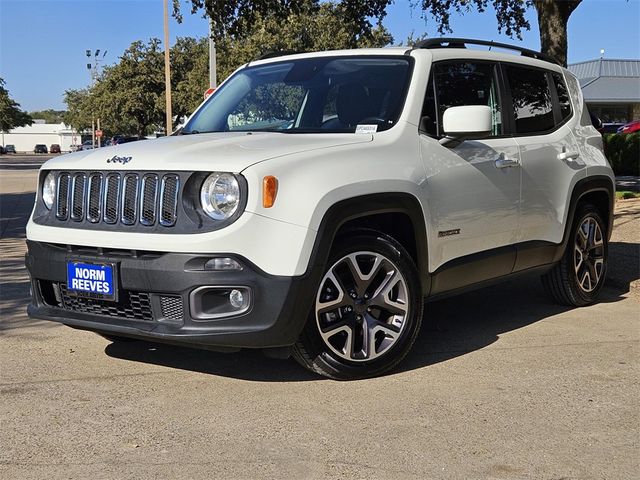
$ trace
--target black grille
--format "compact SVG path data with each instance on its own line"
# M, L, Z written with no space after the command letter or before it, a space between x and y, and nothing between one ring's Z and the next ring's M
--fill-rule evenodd
M102 175L98 173L94 173L89 176L88 184L87 219L88 220L93 223L97 223L100 219L101 209L102 185Z
M134 174L129 174L124 176L123 192L122 194L123 198L122 203L121 222L127 225L133 225L136 220L136 211L138 195L138 175Z
M84 216L85 181L86 177L84 173L77 173L72 176L71 193L71 218L75 221L82 221Z
M54 210L56 219L63 222L71 219L75 222L98 225L102 223L111 225L118 224L130 226L141 225L155 231L160 227L171 227L176 226L181 182L180 173L124 172L89 172L57 172L57 189Z
M161 296L160 299L161 309L163 318L171 320L183 320L183 304L182 297L178 296Z
M104 205L104 221L109 224L113 224L117 222L118 218L118 209L120 186L120 174L108 174L105 182Z
M57 196L56 217L62 220L66 220L68 215L68 200L70 175L67 173L62 173L58 176L57 187Z
M140 211L140 222L144 225L151 225L155 224L158 183L158 179L157 175L151 174L147 174L142 179L142 188Z
M60 292L54 298L59 299L60 303L50 306L55 306L67 310L76 312L135 320L140 321L153 321L154 319L150 299L150 294L146 292L136 292L124 290L120 290L118 302L107 301L69 295L66 285L61 283L57 284L49 282L40 281L41 285L41 291L48 304L51 302L44 293L52 287L54 291Z
M179 176L171 174L163 176L161 184L161 199L160 220L160 224L166 226L173 226L176 221L177 204L179 187Z

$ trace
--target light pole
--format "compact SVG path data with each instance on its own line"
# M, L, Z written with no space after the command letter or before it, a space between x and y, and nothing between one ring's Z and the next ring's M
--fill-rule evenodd
M86 49L86 55L90 62L86 64L89 71L91 82L91 88L93 89L96 79L97 81L98 74L99 62L105 59L107 53L106 49L101 57L99 57L100 49L96 49L94 54L92 54L91 49ZM94 114L92 106L92 146L94 149L96 145L95 136L96 130ZM98 137L98 147L102 146L101 145L100 137ZM100 118L97 119L98 124L98 128L100 128ZM93 56L93 62L90 61Z
M172 116L170 70L170 56L169 33L168 0L164 0L164 43L165 50L164 54L165 72L165 87L166 109L166 135L169 136L172 132Z

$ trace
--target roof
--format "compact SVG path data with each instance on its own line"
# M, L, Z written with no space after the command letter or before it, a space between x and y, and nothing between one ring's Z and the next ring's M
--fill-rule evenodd
M569 65L568 68L578 79L582 88L584 96L587 102L601 102L624 103L640 102L640 60L622 59L597 59Z

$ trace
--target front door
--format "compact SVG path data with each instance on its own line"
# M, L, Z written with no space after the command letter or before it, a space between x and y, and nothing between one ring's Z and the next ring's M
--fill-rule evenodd
M515 258L515 250L512 246L515 242L518 229L521 181L520 154L517 143L503 132L502 106L497 65L491 62L462 60L441 62L433 65L421 123L420 144L422 160L426 170L426 197L423 203L429 210L429 247L430 271L440 273L434 277L433 293L511 273ZM437 141L445 134L441 130L443 112L448 108L462 105L488 105L493 109L493 134L487 139L465 141L452 148L444 147ZM470 263L475 263L479 268L467 268Z

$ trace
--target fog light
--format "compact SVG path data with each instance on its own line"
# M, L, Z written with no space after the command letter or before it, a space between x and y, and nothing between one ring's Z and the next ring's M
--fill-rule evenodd
M237 309L239 309L245 306L245 302L243 294L240 290L235 289L230 291L229 297L229 301L232 306Z
M242 266L235 260L231 258L225 257L219 258L213 258L209 260L205 263L204 269L207 270L221 271L230 270L242 270Z

